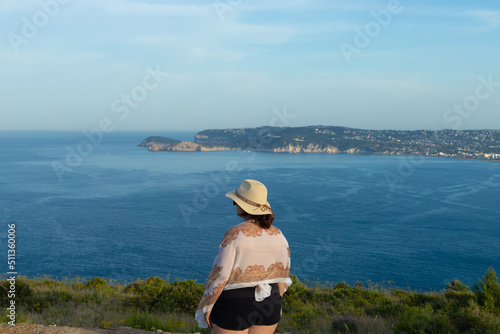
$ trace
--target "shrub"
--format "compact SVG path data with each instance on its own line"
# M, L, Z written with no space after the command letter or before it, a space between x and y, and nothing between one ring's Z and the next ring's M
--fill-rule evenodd
M409 292L403 290L398 288L395 288L395 289L391 291L391 295L403 301L407 299L409 295Z
M416 306L412 306L405 311L398 317L398 321L394 329L394 333L396 334L400 333L405 334L435 334L431 331L433 320L432 313L432 309L428 306L424 308Z
M334 288L337 289L345 289L349 288L349 285L345 282L340 282L336 284L335 284Z
M313 298L313 294L303 283L299 281L298 277L294 275L289 275L291 276L292 284L287 290L284 296L283 305L284 310L288 310L292 305L301 305L306 304L311 302Z
M335 333L358 333L358 326L356 321L353 316L349 316L344 315L339 318L334 320L331 324L331 330Z
M312 304L308 304L300 307L297 307L287 315L289 324L292 328L297 329L305 329L310 328L312 323L317 317L317 308L311 305Z
M458 280L453 280L447 284L445 290L448 291L465 292L470 290L469 286L465 285Z
M159 306L159 310L166 311L195 313L199 302L204 294L204 285L195 283L193 280L187 280L185 281L178 281L167 284L164 293L164 297Z
M455 308L451 305L448 312L448 318L454 323L456 328L461 332L466 333L474 329L478 329L481 325L482 320L482 316L479 311L478 307L460 308Z
M12 293L10 289L12 283L6 279L1 281L0 288L0 294L1 302L2 306L7 306L10 302L10 300L15 300L17 305L24 305L29 303L34 294L33 290L30 286L27 280L16 276L14 287L15 285L14 298L10 298L9 295Z
M141 309L154 310L165 312L182 312L195 313L197 306L203 295L204 287L202 284L198 284L191 280L168 283L158 277L151 277L145 281L139 280L130 284L125 288L125 292L131 292L137 295L126 299L125 305Z
M475 293L479 305L483 306L486 311L493 314L500 314L500 285L498 282L498 278L496 274L494 269L490 267L482 279L480 279L478 283L473 285L473 292Z
M413 306L409 308L400 315L397 323L393 329L395 334L450 334L459 333L447 317L441 314L435 314L429 304L422 307Z
M59 309L71 302L77 302L78 298L72 292L65 290L61 288L57 288L53 290L41 291L36 292L27 305L27 309L33 312L42 313L43 311L51 306L57 306Z
M358 284L352 287L343 282L335 285L315 283L312 287L304 284L295 276L291 277L293 282L284 297L283 318L279 326L279 332L302 333L371 333L386 334L393 333L480 334L500 333L500 317L495 313L500 303L498 299L499 280L491 267L486 274L474 287L473 291L459 281L452 281L441 292L423 293L398 289L365 288ZM161 329L165 331L209 333L197 327L193 315L204 291L204 286L191 280L168 282L158 277L135 281L126 286L97 277L88 281L83 280L59 281L44 277L37 280L17 278L16 296L20 302L19 315L25 316L26 322L89 327L116 327L124 325L148 330ZM3 297L10 286L7 281L1 281L0 288ZM0 322L7 318L0 316Z
M407 297L405 301L406 304L410 306L424 306L428 304L432 306L434 307L432 308L440 308L440 306L443 306L440 299L441 299L439 295L432 293L421 293L411 292Z
M366 314L375 316L390 317L395 317L402 312L404 307L401 303L397 302L393 302L390 298L386 297L382 297L375 303L367 306L366 310Z
M85 285L81 282L75 282L71 284L71 288L78 291L79 290L83 290L85 287Z
M96 277L91 280L87 281L84 285L84 287L92 289L100 290L101 289L107 289L108 287L108 285L105 279L98 277Z
M447 302L446 309L448 310L452 309L455 310L463 308L468 308L476 303L476 297L474 293L470 291L448 291L444 293L444 297Z

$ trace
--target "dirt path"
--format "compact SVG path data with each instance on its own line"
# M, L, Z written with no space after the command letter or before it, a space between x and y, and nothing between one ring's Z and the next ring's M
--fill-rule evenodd
M20 323L13 326L5 324L0 324L0 333L19 334L151 334L156 332L134 329L128 327L116 328L80 328L60 326L47 326L32 324L24 324ZM165 334L176 334L174 333L161 332Z

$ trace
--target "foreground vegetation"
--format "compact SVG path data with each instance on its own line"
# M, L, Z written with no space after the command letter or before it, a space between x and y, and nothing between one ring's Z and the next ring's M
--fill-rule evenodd
M489 268L483 278L471 288L458 281L452 281L441 291L422 293L375 285L364 286L360 283L350 287L346 283L305 285L292 275L293 284L285 295L282 319L278 327L278 332L307 333L421 333L443 334L452 333L500 333L500 284L493 268ZM204 286L191 280L172 282L155 277L124 284L99 278L87 280L78 278L55 280L49 277L30 279L23 277L16 280L17 322L80 327L114 327L127 326L149 330L160 329L164 331L193 333L197 332L206 333L210 331L198 328L194 318L194 313L204 290ZM0 287L0 296L4 310L9 301L7 294L9 283L3 278ZM0 316L0 322L9 322L4 312Z

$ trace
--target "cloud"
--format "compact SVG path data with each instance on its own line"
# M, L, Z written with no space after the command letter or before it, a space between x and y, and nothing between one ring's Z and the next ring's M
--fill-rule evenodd
M34 10L39 10L40 8L37 0L25 0L21 1L15 0L2 0L0 3L0 12L4 13L11 12L21 11Z
M63 66L76 65L101 59L106 56L102 53L82 51L68 52L63 54L56 51L38 51L27 53L16 54L7 49L6 51L0 50L0 61L10 64L10 66L18 66L22 65L25 66L25 72L30 73L29 67L32 66L38 67L51 66L56 66L58 67ZM4 70L9 71L9 67L6 66Z
M155 34L152 34L148 35L141 35L130 38L130 42L133 44L155 45L167 43L171 43L176 42L180 40L179 36Z
M249 24L234 22L228 22L223 25L206 25L208 24L191 25L188 30L183 24L173 23L164 28L168 31L162 34L150 33L141 34L130 38L129 41L134 44L148 44L175 43L177 47L184 45L191 45L195 44L199 46L214 47L218 45L234 46L237 45L272 44L287 43L299 31L295 28L278 26Z
M121 0L109 0L105 1L97 0L92 0L93 5L113 14L140 15L152 15L175 16L206 16L209 7L205 5L168 4L155 4L144 2L133 2Z
M405 13L413 16L433 18L440 18L446 20L441 22L436 19L436 23L446 24L448 28L452 28L457 31L482 32L487 32L496 29L500 24L500 11L496 10L485 10L473 9L465 10L459 7L447 7L434 6L430 7L417 7L405 8ZM464 22L463 19L471 19L479 22L481 25L476 25L471 22ZM460 19L452 24L450 23L449 19Z
M282 12L301 11L331 11L335 10L342 11L367 11L381 7L373 2L363 1L352 1L348 2L344 1L326 0L322 1L318 0L297 0L275 1L269 1L263 0L257 1L244 1L237 7L244 11L277 11Z
M269 44L284 43L289 41L297 31L293 28L289 27L265 25L247 24L234 22L226 27L220 27L212 32L219 34L225 38L231 38L234 44Z
M211 50L201 47L192 47L188 52L189 59L194 62L198 63L219 61L228 62L232 62L238 60L243 57L241 53L220 49L215 50Z
M486 10L473 10L471 11L467 11L462 14L463 16L477 19L483 22L484 25L480 28L487 31L494 30L500 25L500 11Z

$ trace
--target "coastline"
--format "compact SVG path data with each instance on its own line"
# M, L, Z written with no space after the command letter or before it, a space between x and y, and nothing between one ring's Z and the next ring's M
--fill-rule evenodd
M202 130L196 134L193 141L181 141L167 137L155 136L150 136L143 140L138 146L147 147L149 151L218 151L227 150L298 154L352 154L417 156L450 158L466 160L500 161L500 130L420 130L416 131L398 130L370 130L333 126L318 126L288 127L268 127Z
M353 152L341 151L333 152L313 151L289 152L283 149L271 150L256 150L246 149L222 148L206 148L200 147L200 149L185 149L187 150L179 149L160 149L160 145L154 144L148 147L148 151L155 152L209 152L232 151L238 151L253 152L277 154L286 154L290 155L299 154L314 154L337 155L335 154L344 155L361 155L372 156L370 155L379 156L411 156L429 158L456 159L455 160L483 161L496 162L500 162L500 159L473 158L469 157L461 157L443 156L419 154L397 153L373 152L374 153L362 152ZM146 147L148 146L136 145L140 147Z

